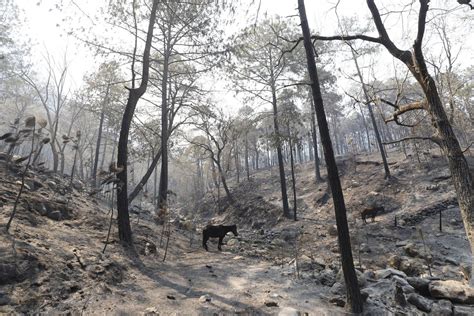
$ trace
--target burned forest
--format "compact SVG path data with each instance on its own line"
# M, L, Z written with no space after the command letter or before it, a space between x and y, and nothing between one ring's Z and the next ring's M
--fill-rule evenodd
M0 2L0 292L0 314L150 315L474 315L474 13L471 1L386 0L294 1L248 0L226 1L92 0L7 0Z

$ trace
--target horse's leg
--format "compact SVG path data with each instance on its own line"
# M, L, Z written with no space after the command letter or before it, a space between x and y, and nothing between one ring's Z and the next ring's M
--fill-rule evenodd
M223 237L219 237L218 248L219 251L222 251L221 246L223 243L223 238L225 237L221 236Z
M207 251L208 251L207 242L209 238L205 233L204 231L203 233L203 248Z

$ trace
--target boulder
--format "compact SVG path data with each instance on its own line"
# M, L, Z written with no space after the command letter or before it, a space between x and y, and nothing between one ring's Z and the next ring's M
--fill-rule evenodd
M408 277L406 280L417 292L424 296L430 296L429 287L429 285L431 281L427 279L418 277Z
M444 281L432 281L429 285L429 291L432 297L437 298L451 300L449 301L465 304L474 304L474 288L470 288L469 286L462 283L458 281L450 280Z
M420 295L415 293L412 293L408 295L407 300L408 302L416 307L420 310L427 313L431 311L431 308L433 303L429 300Z
M445 300L443 299L432 305L431 314L439 316L449 316L453 315L453 305L450 300Z

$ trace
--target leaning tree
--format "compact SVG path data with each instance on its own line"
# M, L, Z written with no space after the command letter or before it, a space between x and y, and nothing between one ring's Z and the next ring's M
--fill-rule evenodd
M422 110L427 112L431 119L431 124L433 128L433 135L429 136L409 137L398 140L398 142L414 139L420 139L432 141L440 147L448 161L449 166L467 236L471 246L471 250L474 254L474 181L467 162L444 107L436 82L430 72L426 61L423 44L428 18L430 0L419 0L420 7L418 13L416 36L411 49L401 49L394 43L387 30L380 12L374 0L367 0L367 5L370 11L378 33L378 37L362 34L355 34L330 36L312 35L313 40L333 41L338 40L346 41L361 40L379 44L383 46L392 56L402 62L407 68L422 90L424 95L423 99L413 102L403 104L397 101L380 100L393 108L392 122L402 125L401 116L410 112ZM462 1L466 3L470 1ZM471 277L471 285L473 280Z

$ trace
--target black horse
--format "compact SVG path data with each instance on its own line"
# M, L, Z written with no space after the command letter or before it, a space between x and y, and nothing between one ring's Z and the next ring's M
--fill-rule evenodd
M227 225L220 225L216 226L212 225L208 225L204 230L203 228L203 246L206 251L208 251L207 242L210 237L217 238L218 236L219 240L218 245L218 251L222 251L221 247L223 239L228 232L233 232L234 236L238 236L237 230L237 226L235 225L225 226Z

